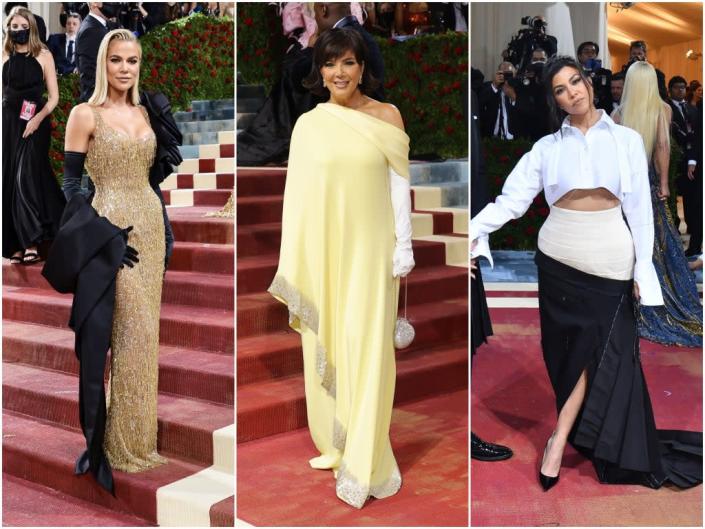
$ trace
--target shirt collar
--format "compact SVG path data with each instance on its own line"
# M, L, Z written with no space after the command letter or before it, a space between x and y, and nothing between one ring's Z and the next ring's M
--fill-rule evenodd
M600 113L600 119L590 128L601 127L607 127L611 132L616 125L607 113L602 109L597 109ZM569 129L574 128L570 123L570 116L566 116L563 121L560 129Z
M88 14L88 16L91 16L97 20L105 27L107 27L107 21L101 17L91 12L91 13Z
M352 24L355 22L357 22L357 18L353 15L347 15L339 20L334 24L333 28L337 28L344 24L348 23Z

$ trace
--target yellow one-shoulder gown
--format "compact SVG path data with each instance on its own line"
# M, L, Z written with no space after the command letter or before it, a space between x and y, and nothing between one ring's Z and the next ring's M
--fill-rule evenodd
M395 494L401 486L401 476L391 448L389 434L396 376L393 334L397 314L398 282L392 275L392 259L395 242L394 219L390 196L389 167L408 179L409 138L402 130L367 114L331 103L324 103L299 118L292 135L283 209L281 246L278 270L268 292L288 306L291 326L301 334L304 359L305 387L309 428L319 455L310 461L311 467L334 470L338 498L359 509L369 497L383 498Z

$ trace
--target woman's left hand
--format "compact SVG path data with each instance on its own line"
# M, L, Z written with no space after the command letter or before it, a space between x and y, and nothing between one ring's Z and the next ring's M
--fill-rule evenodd
M635 280L633 286L633 294L635 299L639 300L640 298L640 293L638 284Z
M658 192L658 196L659 200L665 201L666 200L670 197L670 191L667 185L663 186L662 184Z
M472 271L477 270L477 263L476 265L477 259L471 259L470 262L470 277L473 279L475 279L475 275Z
M34 116L34 117L30 119L27 123L25 130L22 137L26 138L35 132L39 127L41 123L42 119L38 116Z

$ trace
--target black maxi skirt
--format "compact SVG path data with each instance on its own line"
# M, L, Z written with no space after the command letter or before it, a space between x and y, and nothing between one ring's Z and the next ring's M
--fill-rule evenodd
M477 348L482 344L487 342L487 337L493 334L491 323L481 272L479 266L475 272L475 278L471 280L471 290L470 294L471 308L471 358L475 353Z
M535 258L539 274L539 307L544 360L556 398L556 407L559 414L584 369L587 374L587 388L582 406L569 437L569 442L592 462L601 483L640 484L655 488L669 482L683 489L702 483L702 432L694 432L656 429L650 398L640 362L638 334L631 280L623 281L598 277L575 269L537 251Z

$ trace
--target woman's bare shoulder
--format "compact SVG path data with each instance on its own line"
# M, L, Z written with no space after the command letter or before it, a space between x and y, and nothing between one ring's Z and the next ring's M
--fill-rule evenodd
M369 113L375 117L390 124L395 126L404 131L404 123L400 112L394 104L379 102L371 98L368 108Z

